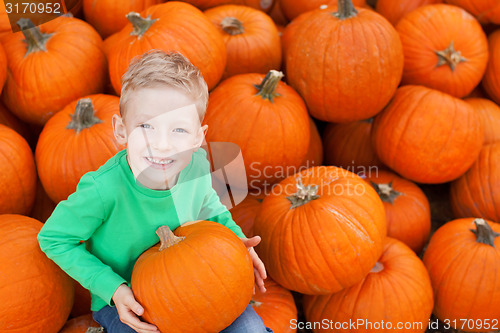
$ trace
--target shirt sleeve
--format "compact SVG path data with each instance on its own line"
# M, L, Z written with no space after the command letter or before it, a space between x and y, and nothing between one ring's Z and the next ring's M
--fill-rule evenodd
M91 175L87 174L81 178L75 193L71 194L68 198L57 205L53 213L45 223L37 237L41 250L68 274L91 292L104 300L107 304L112 305L112 296L121 283L128 283L124 279L87 250L84 243L79 242L88 240L94 232L104 222L106 215L103 202L96 185L94 179Z

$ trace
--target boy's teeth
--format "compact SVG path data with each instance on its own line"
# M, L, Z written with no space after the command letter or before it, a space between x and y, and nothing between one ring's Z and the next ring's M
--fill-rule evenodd
M169 164L173 162L173 160L157 160L150 157L146 157L148 161L149 161L156 164Z

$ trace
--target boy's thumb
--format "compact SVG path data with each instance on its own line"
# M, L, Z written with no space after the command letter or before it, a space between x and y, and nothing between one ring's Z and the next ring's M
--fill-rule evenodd
M134 307L134 311L137 315L141 316L144 312L144 311L143 307L138 304L140 303L135 303L133 309Z

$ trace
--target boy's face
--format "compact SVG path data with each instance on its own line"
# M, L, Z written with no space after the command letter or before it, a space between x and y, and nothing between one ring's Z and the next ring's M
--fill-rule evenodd
M134 91L127 105L127 109L123 118L117 115L113 116L113 128L116 139L121 144L126 144L129 165L137 181L148 188L161 190L170 188L176 184L179 173L191 162L192 153L198 149L202 143L207 125L201 127L195 101L192 97L175 88L165 87L145 88Z

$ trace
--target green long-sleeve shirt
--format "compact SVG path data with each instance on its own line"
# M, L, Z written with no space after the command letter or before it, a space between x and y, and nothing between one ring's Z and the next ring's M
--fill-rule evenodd
M197 220L211 220L222 224L234 231L238 236L244 238L244 234L232 219L230 213L221 202L211 184L210 169L205 150L200 149L194 153L191 161L186 168L181 171L176 185L170 190L154 190L144 187L137 183L126 159L126 150L119 152L96 171L85 174L79 182L76 192L70 195L67 200L60 202L39 233L38 240L42 251L72 277L91 292L91 311L98 311L107 304L111 305L112 296L121 283L130 283L133 266L142 252L156 244L159 240L155 232L159 226L168 225L172 231L185 222Z

